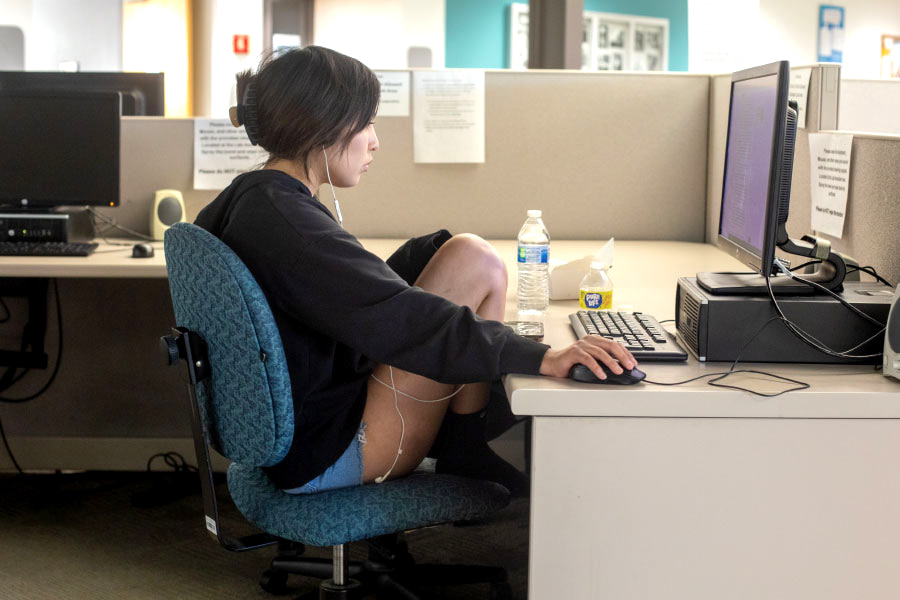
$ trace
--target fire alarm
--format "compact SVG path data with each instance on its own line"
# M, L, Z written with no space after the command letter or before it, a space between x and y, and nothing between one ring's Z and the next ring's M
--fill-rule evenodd
M233 37L233 52L236 54L249 54L249 35L243 34L235 34Z

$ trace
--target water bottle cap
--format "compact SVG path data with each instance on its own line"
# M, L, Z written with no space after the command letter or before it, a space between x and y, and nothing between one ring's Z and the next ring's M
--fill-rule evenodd
M540 218L542 215L542 211L540 210L528 210L526 215L530 218Z

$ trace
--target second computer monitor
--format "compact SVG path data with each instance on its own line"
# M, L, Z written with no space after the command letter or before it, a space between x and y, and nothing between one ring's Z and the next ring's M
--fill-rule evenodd
M120 92L122 97L122 116L165 116L164 73L118 72L54 72L32 71L0 71L0 91L83 92Z
M0 209L50 209L63 206L118 206L120 173L120 118L121 94L114 92L88 94L67 92L0 92Z

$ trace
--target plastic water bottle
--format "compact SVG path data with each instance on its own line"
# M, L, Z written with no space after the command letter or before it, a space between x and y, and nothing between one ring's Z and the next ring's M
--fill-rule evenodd
M549 234L541 218L541 210L527 210L527 218L518 234L518 249L517 256L518 274L517 297L519 314L521 318L540 321L549 304L549 249L550 239Z
M608 309L612 309L612 299L613 287L612 282L608 276L606 264L598 261L591 262L590 270L580 283L579 300L579 308L593 310Z

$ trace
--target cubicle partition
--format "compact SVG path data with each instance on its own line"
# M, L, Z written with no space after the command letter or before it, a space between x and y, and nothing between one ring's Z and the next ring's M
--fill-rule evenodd
M413 161L413 119L409 117L377 117L376 128L380 143L373 165L355 189L337 189L347 229L362 238L391 238L408 237L443 227L455 232L470 231L488 238L514 239L528 208L541 208L552 236L557 239L595 239L610 238L703 241L709 76L671 73L599 73L560 71L494 71L485 72L485 163L470 164L418 164ZM155 188L183 189L190 219L216 194L192 189L193 123L192 119L125 118L122 130L122 206L107 212L121 221L145 228L146 209ZM332 207L327 186L320 193L326 206ZM662 209L670 214L664 219L656 218Z

